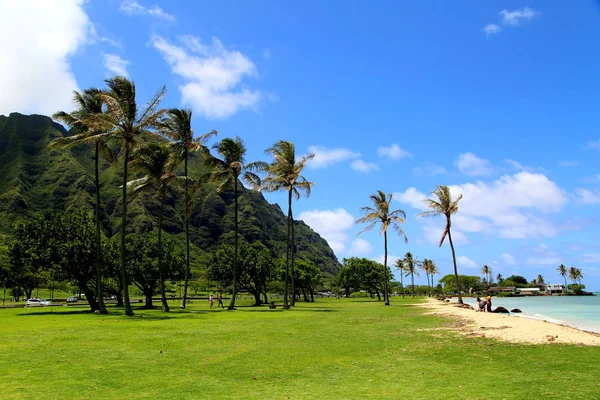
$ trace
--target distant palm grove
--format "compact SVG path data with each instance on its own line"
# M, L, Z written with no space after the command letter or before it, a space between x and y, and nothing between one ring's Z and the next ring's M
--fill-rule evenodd
M11 229L5 253L0 254L0 287L9 288L13 298L32 297L35 289L65 287L65 283L84 295L92 311L107 313L106 299L111 299L129 315L134 315L130 293L132 285L137 289L147 307L152 307L154 295L159 295L162 312L169 312L169 297L175 297L174 284L179 288L179 308L185 308L190 298L202 291L198 282L204 281L204 297L210 291L223 291L229 299L228 309L234 309L239 292L248 293L257 305L280 299L284 308L293 307L298 299L313 301L317 292L348 296L372 296L389 306L391 295L435 295L454 292L462 303L461 294L468 291L482 292L492 288L493 276L489 265L481 269L483 277L459 275L451 228L451 216L457 213L462 194L453 200L449 187L442 184L433 190L431 199L425 200L430 210L418 215L424 217L444 215L445 226L438 246L447 241L452 249L453 273L434 283L434 277L440 273L434 260L419 258L410 252L392 264L399 271L400 282L394 282L388 262L388 234L392 229L408 242L402 227L407 216L403 210L391 210L392 196L380 190L370 196L371 204L360 209L363 215L355 223L368 225L359 233L378 227L383 239L384 257L383 264L364 258L348 257L339 265L332 252L324 254L323 247L308 228L293 219L293 203L303 195L309 197L314 184L303 175L304 168L315 154L297 155L293 142L281 140L266 149L267 161L246 159L246 145L240 137L225 138L208 145L219 136L216 130L196 135L192 129L192 111L188 109L164 109L159 106L167 90L162 86L143 108L138 105L135 83L124 77L106 79L104 89L91 88L74 94L74 111L57 111L52 117L72 128L70 134L51 140L47 148L54 152L76 151L93 153L93 207L68 207L62 212L45 212L18 220ZM239 202L243 196L261 192L285 192L287 199L284 245L257 230L276 230L275 222L251 214L247 201ZM556 270L565 281L565 291L582 292L582 270L561 266ZM497 285L520 287L544 284L541 274L530 283L519 275L504 279L498 274ZM109 194L119 221L115 230L108 229L102 210ZM205 231L191 230L190 225L202 225L194 211L199 201L209 204L211 212L201 215ZM224 221L225 204L221 198L228 198L233 206L233 224ZM414 280L421 270L427 277L427 286L416 286ZM136 202L143 202L151 216L145 219ZM219 243L208 232L224 229ZM114 171L110 179L103 178L103 169ZM323 262L329 258L334 265L333 269ZM183 232L183 241L172 232ZM207 253L192 259L200 250ZM299 236L303 247L298 247Z

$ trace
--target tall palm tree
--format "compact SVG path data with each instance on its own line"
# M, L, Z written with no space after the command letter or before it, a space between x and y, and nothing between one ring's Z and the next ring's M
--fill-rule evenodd
M419 267L420 263L417 258L413 256L411 252L407 252L403 260L405 268L405 272L408 276L409 273L411 277L412 292L412 296L414 299L415 295L414 276L415 275L419 276L417 268Z
M86 89L83 93L75 91L73 99L76 109L70 113L63 111L58 112L53 115L53 119L58 120L66 124L75 130L76 134L71 136L60 138L53 141L50 146L60 148L68 148L82 144L93 144L95 149L95 178L94 182L95 186L95 219L96 235L95 239L96 247L96 256L95 260L97 293L97 311L102 314L106 314L107 310L104 303L102 289L101 256L101 234L100 211L101 206L100 197L99 166L99 161L101 153L112 161L116 160L114 154L107 145L107 133L102 129L91 129L86 122L92 115L102 113L103 104L98 95L98 90L94 88Z
M481 272L484 276L488 283L488 286L490 283L490 272L491 270L489 266L488 265L484 265L481 270Z
M121 229L120 258L125 314L130 316L134 315L130 304L126 266L127 259L125 246L127 222L127 196L128 166L132 152L137 146L141 137L148 136L157 125L164 112L163 110L158 108L160 102L166 93L166 87L162 86L146 105L140 109L136 101L136 88L134 83L125 77L118 76L105 80L108 89L99 91L98 95L105 106L105 112L93 115L88 122L89 128L106 130L109 137L113 138L121 144L123 157L122 213Z
M408 239L401 226L405 221L406 215L404 211L400 209L390 211L390 208L393 196L392 194L387 195L379 189L376 194L369 195L374 207L362 207L361 212L365 215L354 223L368 223L368 225L356 235L372 229L377 223L381 223L380 234L384 234L384 297L385 305L390 305L387 284L388 269L387 264L387 230L391 225L404 239L405 243L408 243Z
M301 156L299 160L296 160L295 147L293 143L285 140L280 140L264 151L273 157L273 162L261 168L268 173L264 180L263 189L269 192L280 191L287 191L288 195L287 238L286 261L284 303L284 308L289 308L288 299L288 282L291 278L292 293L291 306L295 306L294 256L295 258L295 234L292 207L292 199L299 200L301 192L307 197L311 195L311 188L314 184L301 175L306 164L316 155L313 153Z
M166 111L164 118L162 118L158 126L159 133L173 141L171 145L178 156L184 163L184 177L185 203L184 218L186 245L186 264L184 280L184 289L180 308L184 309L186 306L188 286L188 282L190 273L190 251L189 228L189 215L191 210L188 183L188 158L190 152L207 151L205 144L210 137L217 135L217 131L213 129L209 132L198 137L194 138L194 133L191 126L192 116L192 112L189 108L185 109L178 109L174 108Z
M431 210L420 213L418 216L422 217L426 217L442 215L446 216L446 225L439 244L439 247L441 247L447 235L449 241L452 253L454 268L454 272L458 294L458 303L463 304L461 292L461 288L458 276L456 257L451 235L451 215L455 214L458 210L458 203L463 197L461 193L456 200L453 200L448 186L444 185L439 185L432 193L436 199L426 199L425 202Z
M565 267L562 263L557 269L557 270L562 277L564 278L565 286L565 291L568 295L568 287L566 279L567 279L568 272L567 267Z
M503 279L503 278L502 274L498 274L496 277L498 284L499 286L500 284L500 283Z
M488 268L489 272L488 273L489 277L488 284L491 286L493 282L493 272L492 267L487 266L489 267Z
M576 283L578 276L578 272L577 268L573 267L569 267L568 271L569 277L569 278L572 282L574 284Z
M261 185L261 180L259 176L253 172L265 166L259 162L246 164L244 156L247 150L241 138L237 137L234 139L226 138L217 143L213 147L220 158L211 156L207 154L206 162L212 170L210 177L211 181L217 185L217 192L221 192L226 185L233 185L234 193L234 231L235 229L234 244L233 277L233 292L232 299L227 309L232 311L235 307L235 302L237 294L238 264L238 182L240 177L250 186L255 189L259 189Z
M175 171L177 161L168 144L164 143L149 142L135 151L132 166L145 175L141 178L128 182L128 186L132 188L134 192L157 190L160 204L158 231L158 260L159 278L161 290L162 312L169 312L169 308L166 297L165 284L163 272L162 231L162 226L166 193L169 186L175 182L178 178Z
M427 280L427 284L429 291L429 297L431 297L433 283L432 281L430 286L429 274L430 275L432 271L432 266L434 266L433 261L428 259L424 259L421 263L421 267L426 274Z
M405 289L403 284L404 268L404 264L402 259L397 259L395 263L395 268L399 271L400 275L402 291L402 298L404 298L405 294Z
M536 279L537 286L538 285L542 285L546 282L544 282L544 277L540 274L539 274Z
M430 260L430 267L429 269L431 277L431 284L432 290L433 292L434 284L434 275L439 275L439 270L435 264L433 260Z

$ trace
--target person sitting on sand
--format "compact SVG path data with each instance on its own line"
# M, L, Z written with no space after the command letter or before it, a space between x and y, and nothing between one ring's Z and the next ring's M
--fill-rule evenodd
M485 298L486 304L487 312L492 312L492 305L491 296L489 295Z
M478 308L476 311L480 312L484 312L485 310L486 302L485 300L478 297L477 296L477 300L476 298Z

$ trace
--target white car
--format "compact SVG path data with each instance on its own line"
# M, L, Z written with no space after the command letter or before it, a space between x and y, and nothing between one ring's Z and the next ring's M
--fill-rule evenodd
M52 304L48 301L35 298L31 298L33 299L28 299L25 306L27 307L38 306L49 306Z

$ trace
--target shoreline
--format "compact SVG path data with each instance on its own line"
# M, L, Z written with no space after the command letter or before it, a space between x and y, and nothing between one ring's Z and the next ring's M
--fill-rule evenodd
M600 333L580 329L566 325L524 317L495 313L476 312L471 309L456 307L456 303L443 302L432 298L427 300L422 306L430 310L430 314L449 317L460 321L456 330L463 335L469 337L489 337L504 341L515 343L538 344L549 344L553 343L582 345L589 346L600 346Z

